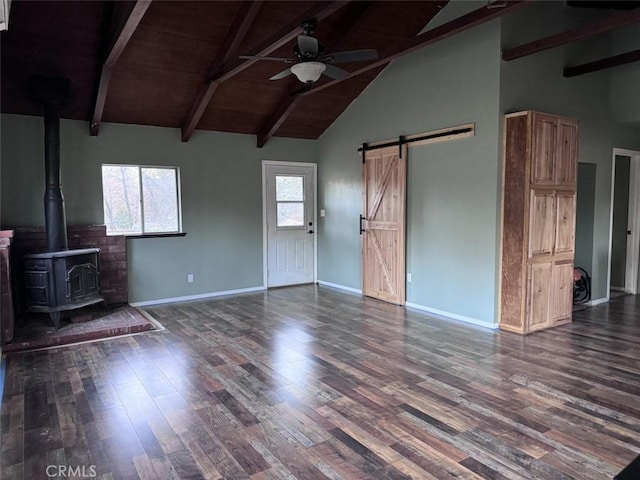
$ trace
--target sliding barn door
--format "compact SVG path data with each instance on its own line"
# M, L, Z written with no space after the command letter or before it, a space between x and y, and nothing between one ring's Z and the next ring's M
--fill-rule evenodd
M406 145L401 147L396 146L372 150L364 151L363 172L363 211L362 228L363 232L362 259L362 287L364 295L401 305L405 303L405 225L406 169Z

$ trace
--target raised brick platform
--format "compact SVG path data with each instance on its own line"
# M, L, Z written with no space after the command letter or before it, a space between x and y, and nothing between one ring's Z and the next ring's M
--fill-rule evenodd
M126 236L107 236L105 225L75 225L67 228L69 249L96 247L100 249L101 293L109 305L128 303L127 263ZM15 229L11 255L13 264L20 273L14 272L14 283L22 284L18 275L22 275L22 257L29 253L40 253L46 251L46 236L44 227L20 227Z
M59 330L55 330L48 319L42 317L34 319L22 328L17 329L12 343L3 346L3 353L9 354L43 348L65 345L72 343L91 341L157 329L156 325L139 310L127 305L105 312L98 308L94 308L92 312L87 315L91 320L80 323L65 323Z

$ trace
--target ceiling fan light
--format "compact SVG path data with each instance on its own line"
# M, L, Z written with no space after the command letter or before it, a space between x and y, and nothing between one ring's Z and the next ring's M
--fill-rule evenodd
M301 82L308 83L312 83L318 80L326 68L326 64L319 62L312 61L310 62L304 62L298 63L292 66L291 71Z

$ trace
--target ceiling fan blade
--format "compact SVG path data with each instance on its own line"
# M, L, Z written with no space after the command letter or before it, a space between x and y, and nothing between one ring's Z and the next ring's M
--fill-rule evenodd
M326 68L323 72L323 74L335 79L340 80L346 77L349 73L349 72L339 68L332 65L326 64Z
M292 74L291 69L292 68L288 68L283 71L271 77L270 80L278 80L286 77Z
M306 58L313 57L315 58L318 54L319 50L319 45L317 39L313 37L305 35L299 35L297 38L297 44L299 52Z
M287 58L281 57L275 57L255 56L247 55L245 56L241 56L238 58L243 59L250 59L261 60L278 61L288 63L293 63L294 59Z
M329 63L343 63L365 61L378 59L378 52L373 49L364 49L360 50L338 52L324 56L321 61Z

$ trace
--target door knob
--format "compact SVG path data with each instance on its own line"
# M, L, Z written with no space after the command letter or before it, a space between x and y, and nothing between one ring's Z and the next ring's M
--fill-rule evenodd
M308 234L313 234L314 232L314 231L310 229L308 232Z

